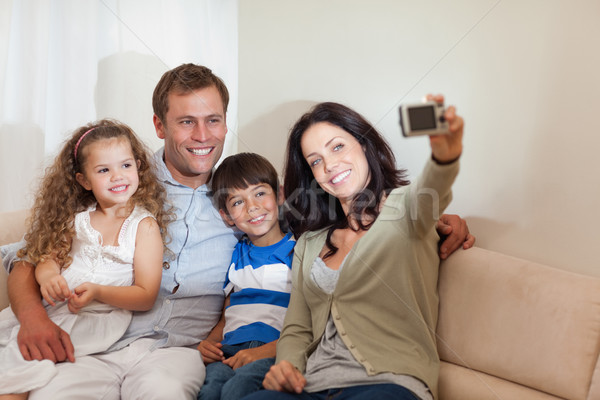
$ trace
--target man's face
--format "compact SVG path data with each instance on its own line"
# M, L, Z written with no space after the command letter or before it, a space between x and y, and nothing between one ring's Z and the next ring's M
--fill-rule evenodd
M221 156L227 131L226 118L221 97L215 85L183 94L170 93L168 97L169 107L163 122L154 115L154 123L158 137L165 140L165 163L172 175L179 183L193 188L197 188L208 181L212 169Z

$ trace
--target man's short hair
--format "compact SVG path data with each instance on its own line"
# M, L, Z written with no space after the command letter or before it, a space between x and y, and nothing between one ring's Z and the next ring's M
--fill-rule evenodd
M221 97L223 104L223 110L226 114L229 101L229 94L226 86L222 80L217 76L213 74L212 70L204 66L188 63L179 66L164 73L158 83L154 90L152 102L154 114L164 123L166 123L165 118L169 108L168 97L170 93L186 94L199 89L215 86Z

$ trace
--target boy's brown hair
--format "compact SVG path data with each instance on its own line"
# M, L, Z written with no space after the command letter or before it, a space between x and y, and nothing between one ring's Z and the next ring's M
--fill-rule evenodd
M278 175L274 167L266 158L255 153L240 153L225 158L213 174L211 187L213 194L213 200L218 208L226 212L226 203L232 189L245 189L251 185L264 184L268 184L273 190L277 197L279 197L279 184Z

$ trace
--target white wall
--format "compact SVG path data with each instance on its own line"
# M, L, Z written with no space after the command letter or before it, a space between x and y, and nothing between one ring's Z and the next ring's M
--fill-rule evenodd
M402 139L397 123L397 106L404 101L418 101L426 92L445 93L448 103L455 104L467 122L461 173L454 187L455 198L448 211L465 217L480 246L577 272L600 276L596 252L600 239L600 219L597 210L600 200L600 167L595 156L600 148L600 4L597 0L461 1L450 2L381 0L307 0L299 1L257 0L239 2L239 150L262 153L281 168L288 129L299 115L317 101L339 101L356 109L383 131L394 148L400 166L408 168L413 176L417 175L429 153L426 138Z
M129 124L154 151L163 144L157 137L152 122L151 98L155 86L164 72L183 63L190 62L207 65L225 81L231 92L227 123L232 134L228 135L225 146L225 154L235 152L237 141L237 35L238 0L114 0L92 1L67 0L57 1L17 0L1 0L0 11L0 188L0 212L31 207L45 164L50 165L66 138L79 126L101 118L115 118Z

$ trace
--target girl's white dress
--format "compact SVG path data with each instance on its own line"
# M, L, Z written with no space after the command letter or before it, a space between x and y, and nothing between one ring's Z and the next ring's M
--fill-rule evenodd
M61 272L68 284L71 291L83 282L91 282L104 285L117 286L127 286L133 283L133 260L138 223L144 218L153 216L143 208L137 207L124 222L120 231L117 246L103 246L101 235L90 225L90 211L95 210L95 205L76 215L74 224L76 233L71 249L72 264ZM61 302L52 307L44 301L49 318L69 334L75 349L75 357L102 352L106 350L123 335L131 320L131 312L94 301L76 314L69 312L66 302ZM25 361L20 353L17 342L17 336L20 326L12 310L8 307L0 312L0 394L19 393L26 392L45 385L58 372L55 364L49 360L37 361Z

